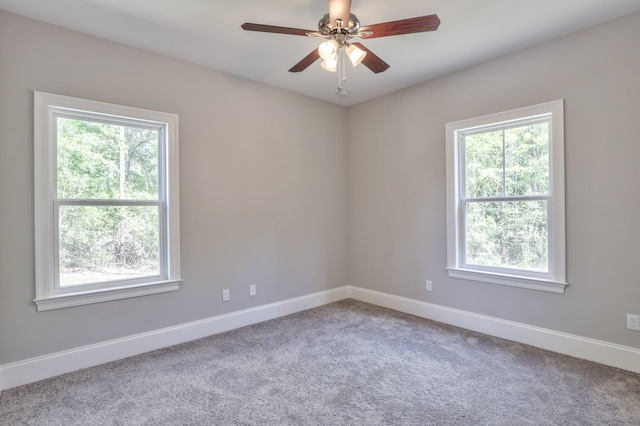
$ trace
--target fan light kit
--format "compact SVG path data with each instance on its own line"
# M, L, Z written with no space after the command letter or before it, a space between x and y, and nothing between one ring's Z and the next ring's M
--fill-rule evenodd
M362 63L373 72L377 74L385 71L391 66L360 43L349 41L355 37L366 39L423 32L434 31L439 27L440 21L439 17L435 14L376 24L361 27L358 18L351 11L351 0L328 0L329 12L322 17L318 23L318 31L251 23L245 23L241 26L244 30L253 31L326 38L327 39L288 71L294 73L303 71L318 59L322 58L321 67L330 72L339 72L338 79L338 93L342 92L342 82L346 80L345 62L347 57L354 67Z

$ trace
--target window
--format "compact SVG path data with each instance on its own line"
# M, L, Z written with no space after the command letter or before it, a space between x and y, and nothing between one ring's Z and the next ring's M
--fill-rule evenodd
M450 277L560 293L565 290L564 156L563 101L561 100L482 117L446 124L447 150L447 236L448 240L447 269Z
M176 290L180 283L179 241L178 160L178 119L176 115L39 92L34 93L35 233L36 257L36 307L41 311Z

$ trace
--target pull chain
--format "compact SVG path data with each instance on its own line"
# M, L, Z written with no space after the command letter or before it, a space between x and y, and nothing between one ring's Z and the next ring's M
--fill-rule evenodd
M338 79L338 83L337 90L339 94L343 89L342 84L342 55L342 48L339 48L338 52L337 65L338 73L337 71Z
M340 47L338 53L337 66L338 70L337 75L338 73L338 85L337 90L340 94L343 89L342 83L347 81L346 73L345 60L345 52L343 47Z

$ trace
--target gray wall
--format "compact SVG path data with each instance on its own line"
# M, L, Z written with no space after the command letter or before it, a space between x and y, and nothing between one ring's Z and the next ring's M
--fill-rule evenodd
M121 45L33 21L0 11L0 365L7 363L295 297L344 285L346 281L346 140L325 138L326 122L346 129L345 112L343 108ZM180 168L182 288L177 292L37 313L34 306L33 143L33 90L43 91L175 113L180 116ZM231 302L221 303L221 289L231 289ZM249 284L258 284L258 296L248 297Z
M640 155L640 13L506 57L501 58L349 109L346 119L342 108L181 62L0 12L0 365L350 284L461 309L640 348L640 333L625 330L625 313L640 313L640 281L634 269L639 254L640 228L637 224L640 181L637 165ZM34 308L33 181L33 89L180 114L181 240L183 287L177 292L39 313ZM445 160L444 127L446 122L561 98L566 99L567 254L569 289L561 295L449 279L446 274ZM347 139L329 140L322 130L327 122L349 130ZM219 297L223 288L231 288L232 301L223 304ZM258 297L248 298L248 284L258 284ZM434 292L424 292L424 279L434 280Z
M640 279L636 267L639 261L640 158L640 12L566 37L467 69L349 109L349 284L487 315L639 348L640 334L626 329L626 313L640 314ZM568 290L562 295L447 278L446 270L445 123L557 99L565 99L566 206ZM427 293L424 289L425 279L433 279L433 292Z

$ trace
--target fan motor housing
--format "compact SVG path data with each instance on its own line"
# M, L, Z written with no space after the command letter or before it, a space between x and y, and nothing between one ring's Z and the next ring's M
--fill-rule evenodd
M319 20L318 25L318 32L325 36L337 32L337 28L334 28L332 23L330 21L330 17L328 13ZM343 27L342 31L350 35L356 35L358 30L360 27L360 22L356 15L350 12L350 16L348 26L345 28Z

